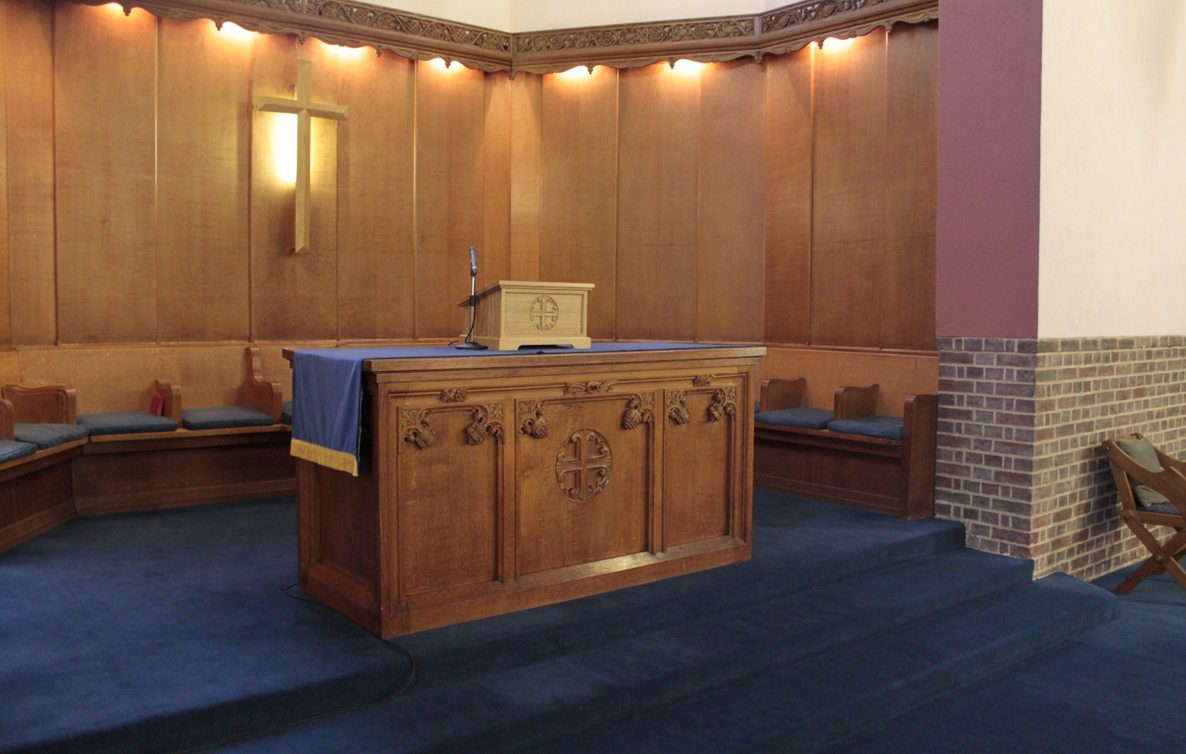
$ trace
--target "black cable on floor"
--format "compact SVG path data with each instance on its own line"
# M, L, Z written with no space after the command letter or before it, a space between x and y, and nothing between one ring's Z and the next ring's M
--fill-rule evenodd
M187 754L216 747L230 745L305 724L316 720L371 708L392 700L404 694L414 683L417 668L415 658L406 648L385 640L379 639L384 644L407 656L411 663L410 671L406 682L396 691L374 702L346 709L324 713L301 720L243 736L174 752L173 754ZM293 599L310 603L326 609L332 609L319 601L295 595L290 592L299 582L280 588L285 595Z

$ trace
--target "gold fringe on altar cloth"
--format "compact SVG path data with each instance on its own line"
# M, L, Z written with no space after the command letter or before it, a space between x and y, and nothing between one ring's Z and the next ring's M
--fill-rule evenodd
M353 454L341 451L334 450L300 440L291 439L290 455L309 461L328 468L348 473L356 477L358 476L358 460Z

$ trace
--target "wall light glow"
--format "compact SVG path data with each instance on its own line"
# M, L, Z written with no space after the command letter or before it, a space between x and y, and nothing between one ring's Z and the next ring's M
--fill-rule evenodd
M359 61L368 57L377 57L376 49L369 47L352 47L338 46L339 61Z
M584 80L589 78L593 75L591 70L585 66L577 66L577 67L555 74L566 79L575 80Z
M268 113L264 115L269 121L270 136L267 142L271 145L272 155L272 164L278 179L287 185L295 186L297 174L297 139L298 125L296 116L282 113Z
M832 37L828 37L822 42L821 49L830 52L839 52L845 50L855 41L855 37L846 39L839 39Z
M450 69L452 61L447 62L441 58L434 58L428 61L429 65L438 70L443 71Z
M219 32L222 37L231 41L243 43L251 42L256 35L256 33L245 29L231 22L224 22Z
M123 7L118 3L109 3L102 6L101 7L109 12L116 13L120 15L126 15Z
M672 68L674 72L687 75L700 73L706 64L688 60L677 60Z

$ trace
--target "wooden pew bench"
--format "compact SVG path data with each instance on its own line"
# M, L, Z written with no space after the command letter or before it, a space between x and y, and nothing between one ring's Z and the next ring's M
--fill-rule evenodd
M754 482L758 488L892 514L908 520L933 516L937 399L936 395L915 395L905 398L901 417L875 415L879 385L840 388L835 391L833 412L802 406L806 380L771 380L763 384L760 410L755 419Z
M14 437L17 414L11 401L0 400L0 552L73 518L76 514L73 499L72 461L78 457L88 440L85 436L53 443L42 449L33 443L16 441Z
M89 403L88 412L77 417L79 425L90 428L89 437L72 463L73 502L78 515L102 514L295 492L295 465L289 454L290 427L282 422L282 386L264 380L260 348L239 348L229 355L226 348L178 349L153 365L162 369L153 376L129 368L120 373L122 394L104 384L101 399L88 398L86 388L78 391L79 399ZM75 390L61 383L6 389L6 395L21 392L28 403L74 403ZM193 409L183 407L183 390L189 400L188 386L181 381L187 376L197 376L199 404ZM161 417L146 411L153 396L159 397ZM59 414L56 421L73 423L74 415ZM78 371L79 377L95 379L95 375ZM148 391L136 385L152 385Z

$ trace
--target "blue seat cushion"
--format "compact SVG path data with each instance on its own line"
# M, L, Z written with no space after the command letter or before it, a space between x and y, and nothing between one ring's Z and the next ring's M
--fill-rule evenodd
M1141 506L1145 511L1178 516L1182 515L1181 511L1172 502L1168 502Z
M16 459L34 454L38 449L36 445L30 443L11 441L0 441L0 463L11 461Z
M867 436L891 440L901 440L904 424L903 418L877 415L857 419L836 420L831 422L827 425L829 430L842 433Z
M270 426L275 424L270 416L248 406L226 406L185 410L182 413L182 424L186 429L197 430L224 429L241 427Z
M78 424L88 426L92 435L124 434L175 431L179 426L174 420L145 411L134 411L130 412L112 412L81 415L77 417Z
M806 407L783 409L764 411L755 415L755 421L775 425L806 429L826 429L833 418L833 412L829 410Z
M291 425L292 423L292 410L293 402L290 400L282 402L282 419L283 423Z
M44 450L62 444L87 437L89 431L87 427L73 424L43 423L14 423L14 437L16 441L35 445L37 449Z

